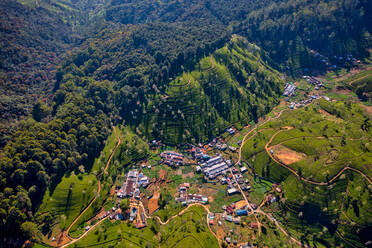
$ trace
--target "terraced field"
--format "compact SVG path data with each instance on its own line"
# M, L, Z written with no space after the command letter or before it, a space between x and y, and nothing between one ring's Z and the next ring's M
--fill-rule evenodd
M74 247L197 247L218 247L218 242L208 229L206 221L206 212L203 207L197 206L192 206L182 215L173 219L167 225L160 225L156 219L149 219L148 221L150 228L141 229L137 229L130 224L115 222L113 223L107 220L104 222L78 242L74 244Z
M293 231L302 233L305 244L310 244L315 241L327 246L334 246L344 242L354 247L362 247L366 238L365 234L371 224L372 215L369 210L372 206L371 190L372 166L372 156L370 144L372 137L372 131L370 121L360 105L349 102L329 102L321 99L305 108L283 112L280 118L268 122L260 127L255 134L248 137L243 149L243 159L251 163L256 173L263 177L283 185L283 192L281 203L281 209L278 213L281 222ZM279 146L299 154L304 154L298 160L291 163L282 158L275 146Z
M149 103L149 117L144 124L147 133L153 132L155 137L164 137L169 144L205 141L223 132L225 128L232 124L243 126L265 114L279 101L279 95L282 82L277 71L272 69L262 61L259 49L242 38L234 37L226 46L218 50L210 56L202 59L191 72L185 72L170 83L163 95L159 95Z

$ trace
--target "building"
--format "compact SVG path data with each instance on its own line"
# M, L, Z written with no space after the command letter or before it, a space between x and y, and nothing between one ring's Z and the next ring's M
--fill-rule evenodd
M165 151L160 154L160 156L162 159L163 163L164 163L171 166L179 166L184 164L183 160L184 158L184 156L183 155L173 151Z
M213 179L218 176L224 173L228 170L230 165L231 165L231 161L225 161L220 154L216 156L212 157L205 162L200 165L203 170L204 174L210 179Z
M240 209L236 210L236 215L239 216L247 215L248 213L249 212L245 209Z
M287 83L284 88L284 92L283 95L287 97L290 96L294 95L296 89L296 85L295 87L292 83Z
M187 197L187 203L199 203L204 204L208 203L208 197L196 194L188 194Z
M227 192L229 195L232 195L239 192L235 187L228 189Z
M254 222L251 222L250 225L251 228L257 228L258 227L258 223Z

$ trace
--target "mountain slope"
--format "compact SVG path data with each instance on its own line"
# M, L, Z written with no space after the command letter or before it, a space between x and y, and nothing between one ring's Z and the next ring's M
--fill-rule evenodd
M283 84L278 73L266 65L261 58L259 49L242 38L235 35L227 45L213 53L210 57L206 57L201 60L193 71L185 73L181 76L174 79L165 90L163 95L158 96L147 105L144 119L145 133L152 134L153 137L159 138L171 143L177 143L205 141L214 137L220 133L227 127L232 124L243 126L268 112L276 104Z

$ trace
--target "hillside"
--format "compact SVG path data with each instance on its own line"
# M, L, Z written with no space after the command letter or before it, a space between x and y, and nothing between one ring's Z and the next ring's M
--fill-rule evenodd
M241 33L251 41L256 43L270 54L270 55L283 69L293 74L298 75L302 73L309 73L309 70L315 69L319 72L324 72L334 65L344 67L351 67L353 62L346 57L352 55L356 57L369 57L367 49L371 46L371 38L372 26L369 20L372 12L372 7L369 0L343 1L332 0L332 1L297 0L295 1L281 1L273 4L268 7L249 13L246 20L242 21L236 28L236 32Z
M241 161L239 143L248 138L243 148L243 161L252 163L253 174L246 173L243 183L252 187L253 203L265 205L259 217L250 214L237 230L236 241L255 236L255 245L263 239L270 246L280 246L289 240L300 243L334 246L348 244L361 247L370 228L370 187L358 171L363 171L371 177L370 121L358 105L359 99L350 90L339 102L320 101L314 105L274 118L255 133L251 129L275 108L288 108L290 104L327 90L327 96L338 96L340 88L353 90L362 101L371 101L371 72L359 72L370 61L371 43L371 5L369 0L291 0L215 0L167 0L161 1L139 0L5 0L0 3L0 239L7 240L10 247L28 239L37 240L39 231L64 237L66 228L87 204L87 199L79 199L77 192L86 189L94 192L95 178L103 185L101 195L93 197L98 200L72 226L73 235L80 236L100 208L106 210L118 205L113 189L121 185L129 167L142 166L158 189L164 186L175 194L178 185L185 181L194 183L193 193L203 189L203 194L218 194L212 210L221 210L225 200L230 204L241 198L226 194L227 185L218 185L218 180L209 183L202 173L196 174L196 159L187 160L189 167L176 169L161 162L160 152L168 146L175 150L186 145L205 145L215 138L220 148L208 148L209 156L222 152L224 160ZM275 206L280 222L288 226L294 238L283 232L277 233L278 222L266 214L265 193L280 196L271 182L281 183L285 195ZM117 126L125 134L114 158L115 163L107 172L101 168L117 141L116 134L109 136L111 129ZM326 72L333 74L335 84L326 81L319 90L301 77L305 74L317 77ZM170 217L183 207L169 194L160 198L163 204L170 202L160 213ZM302 93L280 102L284 84L287 80L302 89ZM201 234L188 236L187 243L194 245L206 236L205 227ZM158 238L151 244L173 246L160 238L165 233L152 231ZM351 68L359 73L343 81L338 76ZM163 143L148 154L148 143L154 139ZM260 218L264 220L269 234L262 239ZM54 231L42 230L44 222L55 223ZM70 191L72 195L71 208L62 208ZM99 237L93 235L84 239L90 244ZM141 190L148 200L154 191ZM122 230L104 223L114 233ZM236 191L250 205L242 190ZM264 185L256 175L268 179ZM237 183L230 178L230 188ZM234 126L233 134L226 130ZM329 182L341 171L342 175ZM228 230L230 223L222 227ZM227 150L221 151L222 143ZM276 152L279 160L274 161Z
M1 1L0 6L0 21L1 25L0 30L0 91L1 95L0 100L0 146L3 146L11 138L6 136L10 134L15 126L14 122L27 116L30 112L34 103L38 100L49 102L51 101L55 75L55 71L62 59L61 55L65 53L67 49L71 48L73 37L71 33L71 27L67 25L57 16L43 8L34 8L23 5L14 1Z
M256 133L249 137L243 148L243 157L250 162L254 172L261 177L266 178L282 185L283 193L280 211L275 215L293 231L300 232L305 243L316 241L326 246L335 246L344 243L361 248L368 239L366 235L370 229L371 214L369 210L372 204L370 183L359 172L365 172L367 177L372 178L371 169L372 154L370 147L370 142L372 135L369 118L363 112L359 105L345 102L328 102L322 99L304 109L299 109L292 112L286 111L277 119L268 122L260 127ZM344 167L355 169L359 171L349 169L342 171Z
M209 140L221 133L232 124L241 127L257 119L266 113L276 104L283 85L278 73L262 61L259 49L240 37L233 37L229 43L209 56L202 59L195 67L196 69L177 77L165 88L164 93L159 94L152 99L145 108L147 113L143 121L143 126L137 127L143 132L168 143L200 142ZM199 113L209 113L203 116Z

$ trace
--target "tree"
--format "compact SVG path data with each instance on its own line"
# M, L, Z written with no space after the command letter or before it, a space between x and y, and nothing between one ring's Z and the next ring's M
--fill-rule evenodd
M127 212L125 211L129 210L129 200L126 198L120 201L120 207L123 212Z
M48 116L50 114L50 110L46 105L46 104L40 101L39 101L33 106L32 115L34 119L35 120L39 122L44 118Z
M32 239L37 233L38 231L37 225L36 224L32 222L26 221L21 225L21 229L24 235L27 237Z

